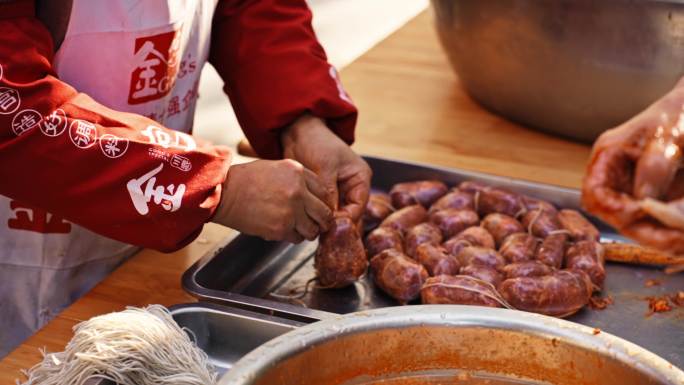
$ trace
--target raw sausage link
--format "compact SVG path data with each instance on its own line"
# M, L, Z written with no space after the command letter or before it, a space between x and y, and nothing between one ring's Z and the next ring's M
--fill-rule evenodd
M429 243L435 245L439 245L442 241L442 234L439 228L435 225L429 222L425 222L408 229L405 235L405 253L409 256L415 259L416 253L416 248L423 243Z
M531 260L535 257L539 242L535 237L527 233L515 233L508 236L504 241L500 249L499 250L502 256L509 262L518 262Z
M420 204L425 207L429 207L435 201L447 193L448 189L443 182L435 180L428 180L424 181L407 182L395 184L390 191L393 207L400 208L415 204Z
M516 309L544 314L559 317L565 317L575 313L588 303L592 292L592 285L589 276L582 271L560 270L548 275L533 277L520 277L508 279L501 284L499 291L505 300Z
M333 225L327 233L321 234L317 251L314 258L314 264L320 284L325 287L338 288L347 286L354 282L366 272L368 265L368 260L357 228L348 213L340 211L335 213Z
M541 262L549 266L559 269L562 267L568 235L564 233L556 233L548 236L543 240L537 252L536 259Z
M535 260L533 261L526 261L513 263L506 265L503 269L505 275L507 279L512 278L521 277L525 277L540 276L547 275L553 272L553 268L545 264Z
M501 303L497 300L500 296L492 286L486 283L473 277L460 275L455 276L442 275L428 278L421 290L421 295L422 303L427 304L449 304L476 305L492 307L500 307Z
M479 247L469 246L462 249L456 256L459 262L462 266L473 265L489 266L500 272L506 263L505 259L495 250Z
M399 231L403 234L405 231L414 226L425 221L427 217L427 213L424 207L420 205L411 205L413 206L408 206L394 212L384 219L380 225L380 227L390 227Z
M422 285L428 277L428 273L422 265L400 252L392 249L388 249L378 254L371 259L370 264L372 277L376 285L389 295L394 298L402 304L405 304L419 296Z
M426 269L430 276L443 275L441 274L452 275L458 274L460 266L456 257L450 254L441 246L428 243L423 243L417 247L416 256L416 260L422 264Z
M367 255L370 258L384 250L389 249L394 249L401 252L404 252L403 244L403 240L400 232L390 227L379 227L369 233L366 238L365 243Z
M391 204L391 200L388 194L380 192L371 192L369 199L364 212L363 219L366 230L369 231L375 228L388 216L395 211L393 206Z
M493 268L486 266L472 264L461 268L460 270L460 274L474 277L491 284L495 287L499 286L503 280L503 275Z
M546 211L542 209L538 209L533 211L529 211L522 217L522 225L530 234L543 239L551 233L562 229L561 223L558 219L558 213Z
M566 209L559 211L558 218L563 228L569 231L571 239L574 241L581 241L585 240L594 241L599 241L600 237L600 233L596 227L590 222L579 212L575 210Z
M513 233L524 232L523 226L513 217L507 215L496 213L486 215L482 221L481 226L487 230L493 237L497 247L500 247L506 237Z
M522 196L522 201L524 206L527 211L534 211L540 209L552 213L557 213L558 211L554 205L549 202L542 200L526 196Z
M495 243L494 239L490 233L485 229L481 227L477 226L471 226L449 239L455 241L462 240L473 246L478 246L488 248L495 248Z
M565 267L569 269L580 270L588 274L592 281L599 289L602 288L605 278L604 255L604 251L603 247L600 243L592 241L580 241L570 246L567 251L565 259Z
M430 206L429 213L430 213L449 208L458 209L462 209L474 210L474 206L473 195L470 193L456 189L457 190L453 190L442 197Z
M471 210L445 209L433 213L429 216L429 220L440 228L444 237L445 238L449 238L455 235L469 227L479 223L479 218L476 212Z
M523 212L524 207L522 204L522 199L520 195L506 190L494 188L489 188L480 191L475 203L479 214L484 216L485 215L493 213L500 213L515 217Z

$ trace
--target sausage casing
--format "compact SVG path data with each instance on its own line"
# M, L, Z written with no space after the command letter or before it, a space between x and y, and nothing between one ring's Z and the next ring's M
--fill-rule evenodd
M605 279L604 252L604 248L600 243L593 241L580 241L571 245L568 249L565 258L565 267L568 269L581 270L588 274L592 281L598 288L602 288Z
M495 248L496 246L494 239L490 233L485 229L481 227L477 226L472 226L462 231L449 240L461 240L465 241L470 245L474 246L478 246L488 248Z
M462 209L474 210L474 204L473 195L470 193L456 189L451 191L437 200L436 202L431 205L429 209L429 213L441 210L450 208L455 209Z
M495 287L499 286L503 280L503 275L493 268L492 267L473 264L461 267L459 274L464 275L471 276L481 280L489 283Z
M419 296L422 285L428 277L427 271L421 264L398 251L391 249L387 249L373 257L370 262L370 269L373 280L378 287L402 304L405 304Z
M410 228L419 224L420 223L425 221L427 217L427 213L424 207L420 205L411 205L398 210L391 214L381 222L380 227L390 227L403 233Z
M535 237L527 233L515 233L508 236L504 241L499 250L502 256L509 262L520 262L534 259L536 254L539 242Z
M554 233L544 238L537 252L536 259L541 262L549 266L559 269L562 267L566 245L568 238L567 234L563 233Z
M493 213L500 213L515 217L523 211L522 199L520 195L506 190L495 188L488 188L480 191L476 197L475 203L478 213L484 216Z
M506 237L514 233L524 232L524 229L521 223L514 218L505 214L493 213L483 218L481 225L491 234L495 241L497 247L500 247Z
M423 243L428 243L436 245L440 244L442 241L442 234L439 228L435 225L428 222L424 222L413 227L407 230L405 234L405 245L404 250L407 255L415 259L416 253L416 248Z
M435 180L420 181L406 182L395 184L390 191L391 200L394 207L399 209L410 205L419 204L424 207L428 207L438 199L447 193L448 189L443 182Z
M369 231L375 228L388 216L395 211L394 207L392 206L390 197L388 194L381 192L371 192L369 198L368 202L365 208L363 218L364 225L367 231Z
M314 258L314 264L320 284L325 287L337 288L347 286L354 282L366 272L368 265L368 261L361 238L355 223L354 223L348 213L340 211L335 213L333 224L328 232L321 234L317 251Z
M501 305L497 299L499 296L495 289L487 283L473 277L461 275L454 276L440 275L435 277L431 277L427 279L421 290L421 295L422 303L427 304L449 304L476 305L492 307L500 307Z
M423 243L417 247L415 259L425 267L430 276L443 275L441 274L452 275L458 274L460 267L460 265L456 257L450 254L441 246L428 243Z
M547 275L553 272L553 268L541 262L534 260L530 261L525 261L507 264L503 269L503 271L507 279L511 278L522 277L527 277L540 276Z
M498 271L502 271L503 267L506 263L505 259L496 250L473 246L469 246L462 249L456 256L461 266L474 265L488 266Z
M389 249L394 249L402 252L404 251L403 244L403 239L401 234L399 231L389 227L378 227L372 231L366 236L365 245L367 254L369 258L374 256L384 250Z
M479 218L476 212L471 210L447 209L434 212L429 216L429 220L440 228L444 237L445 238L449 238L455 235L469 227L479 224Z
M505 300L516 309L544 314L559 317L565 317L575 313L588 303L592 292L590 279L587 274L581 271L561 270L548 275L532 277L520 277L508 279L502 282L499 291Z
M522 226L531 234L540 238L544 238L550 234L559 230L562 229L561 223L558 219L558 214L555 212L546 211L542 209L536 209L538 210L528 211L522 218Z
M569 232L570 236L573 241L581 241L585 240L594 241L599 241L600 237L600 233L596 227L590 222L578 211L569 209L563 209L558 213L558 218L563 228Z

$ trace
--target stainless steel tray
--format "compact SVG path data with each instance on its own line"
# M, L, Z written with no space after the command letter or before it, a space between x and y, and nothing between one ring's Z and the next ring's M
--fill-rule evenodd
M270 293L285 294L302 291L307 281L314 277L313 254L317 246L316 242L307 242L297 245L267 241L244 235L238 235L228 239L219 247L205 256L183 275L183 285L186 290L200 299L269 314L301 322L310 322L356 311L398 305L394 301L375 288L367 277L351 287L335 290L312 290L300 300L288 301L272 297ZM647 307L645 297L684 290L684 275L667 276L657 269L608 263L604 295L611 295L615 303L604 310L583 309L569 320L601 329L643 346L680 367L684 367L684 308L676 308L668 313L661 313L646 317ZM561 207L579 209L579 192L575 190L459 170L367 157L366 159L374 171L373 188L387 190L397 182L431 178L443 180L451 186L465 180L476 180L547 200ZM602 232L602 239L609 240L627 241L602 222L590 217ZM649 279L658 279L661 285L648 288L643 284Z

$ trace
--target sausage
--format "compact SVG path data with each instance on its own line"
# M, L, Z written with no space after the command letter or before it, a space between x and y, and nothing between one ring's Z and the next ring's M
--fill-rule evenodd
M507 279L519 277L530 277L547 275L553 273L553 268L541 262L534 260L530 261L526 261L511 263L507 265L502 269Z
M390 227L403 233L410 228L425 221L427 217L427 213L424 207L420 205L411 205L398 210L392 213L381 222L380 227Z
M603 246L599 243L594 241L579 241L570 246L567 251L565 258L565 266L567 269L580 270L588 274L595 286L602 288L605 279L604 254Z
M466 240L462 239L457 239L454 236L442 244L446 251L452 255L457 256L464 247L472 246L471 243Z
M424 207L428 207L438 199L447 193L448 189L443 182L435 180L427 180L423 181L406 182L395 184L390 191L392 203L395 208L402 208L410 205L419 204Z
M483 191L483 190L491 188L491 187L483 183L474 181L464 181L458 185L458 189L465 192L473 194Z
M476 195L475 202L476 207L479 214L484 216L493 213L500 213L515 217L522 213L524 209L521 196L515 193L506 190L495 188L487 188L480 191L478 195Z
M428 212L430 213L449 208L458 209L463 209L474 210L474 204L473 195L470 193L456 189L455 189L445 195L439 199L431 205Z
M394 249L401 252L404 252L403 243L403 239L401 234L399 231L389 227L378 227L369 233L366 238L365 243L366 251L368 258L370 258L384 250L389 249Z
M388 216L395 211L394 207L392 206L390 197L388 194L381 192L371 192L369 199L364 212L363 219L366 229L369 231L375 228Z
M522 201L524 208L528 211L534 211L540 209L552 213L557 213L558 211L554 205L549 202L543 200L530 197L526 196L522 196Z
M472 226L462 231L449 240L462 240L467 241L470 245L474 246L478 246L488 248L495 248L495 243L494 239L490 233L485 229L481 227L477 226Z
M539 242L535 237L527 233L515 233L508 236L504 241L500 249L499 250L502 256L509 262L520 262L534 259Z
M426 269L419 263L413 260L401 252L391 249L387 249L376 255L371 259L370 264L372 279L378 287L402 304L405 304L419 296L421 288L428 277Z
M537 260L549 266L560 269L562 265L565 252L565 248L568 237L566 233L555 233L545 237L537 251L536 260Z
M435 225L428 222L424 222L413 227L406 231L405 238L405 247L404 249L406 254L415 259L416 253L416 248L423 243L428 243L436 245L440 244L442 241L442 234L439 228Z
M498 287L501 283L503 279L503 275L493 268L486 266L476 265L474 264L465 266L460 269L460 274L474 277L491 284L495 287Z
M486 216L482 221L481 226L487 230L493 237L497 247L500 247L506 237L513 233L524 232L523 226L514 218L504 214L494 213Z
M434 212L429 216L429 221L438 226L442 232L444 238L449 238L471 226L477 225L479 222L479 218L476 212L471 210L447 209Z
M574 241L590 240L588 241L599 241L600 237L600 233L596 227L592 224L578 211L569 209L563 209L558 213L558 218L563 228L569 231L571 239Z
M460 265L456 257L450 254L441 246L428 243L423 243L417 247L415 259L425 267L430 276L434 276L443 274L450 275L458 274L460 267Z
M334 214L334 219L330 230L320 235L319 245L314 258L314 264L320 284L325 287L336 288L344 287L354 282L366 272L368 266L368 262L362 241L357 228L348 213L339 211Z
M505 300L516 309L544 314L559 317L565 317L575 313L588 303L592 292L592 286L589 276L582 271L560 270L547 275L535 277L520 277L508 279L502 282L499 291Z
M529 233L537 237L544 238L551 233L563 229L559 220L557 212L551 212L540 208L532 211L525 213L522 219L522 225Z
M435 277L431 277L427 279L420 292L422 303L427 304L449 304L476 305L492 307L501 307L500 296L491 285L476 278L469 276L460 275L454 276L440 275Z
M456 256L459 262L462 266L473 265L488 266L493 268L498 271L501 271L506 263L505 259L495 250L481 247L471 246L463 248Z

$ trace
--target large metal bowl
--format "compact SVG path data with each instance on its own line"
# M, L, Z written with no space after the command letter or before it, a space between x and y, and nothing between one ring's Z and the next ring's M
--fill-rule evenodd
M486 107L520 123L552 133L585 141L592 141L603 131L629 119L669 90L684 73L684 1L631 0L432 0L438 33L452 65L469 94Z
M666 361L638 346L616 337L575 323L530 313L472 306L416 305L355 313L311 324L272 340L241 359L218 384L223 385L302 385L368 384L371 380L403 373L407 375L436 371L463 370L469 373L482 373L516 376L557 385L679 385L684 384L684 373ZM449 372L451 379L441 379L440 384L467 384L454 381L454 372ZM417 380L409 383L424 384L433 382Z

